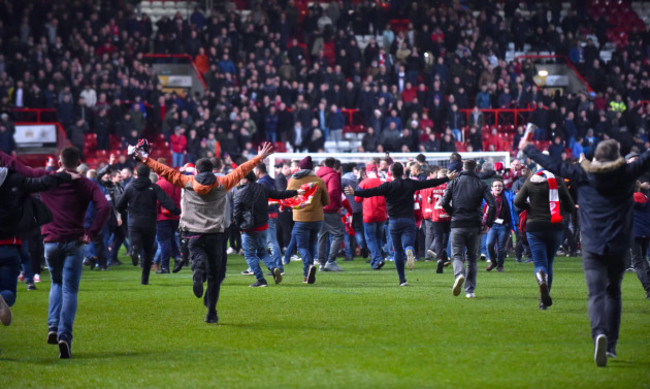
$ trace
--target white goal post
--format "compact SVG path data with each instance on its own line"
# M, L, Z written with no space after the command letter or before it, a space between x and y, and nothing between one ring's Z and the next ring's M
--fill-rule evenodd
M361 153L358 152L354 153L274 153L268 157L268 172L273 178L275 175L275 171L273 167L279 162L304 159L309 154L312 158L316 166L323 160L329 157L335 158L341 161L341 163L368 163L373 158L382 158L386 157L386 153L368 152ZM400 162L406 162L414 159L421 153L425 156L428 163L434 164L447 167L452 152L419 153L415 152L409 152L407 153L389 153L390 157L395 161ZM511 157L509 152L458 152L463 159L483 159L489 162L503 162L506 167L510 166Z

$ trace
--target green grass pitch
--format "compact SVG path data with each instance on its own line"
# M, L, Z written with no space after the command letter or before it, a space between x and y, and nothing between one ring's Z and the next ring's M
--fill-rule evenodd
M37 291L26 291L25 284L20 284L12 325L0 328L0 388L128 388L132 387L173 388L325 388L650 388L650 303L634 273L626 273L623 285L623 314L617 359L610 359L606 368L595 367L586 309L587 295L581 264L578 258L556 257L553 291L554 304L546 311L538 310L538 291L531 264L519 264L508 258L503 273L485 272L485 264L480 261L475 300L452 296L453 275L450 267L436 275L434 262L417 262L414 271L407 271L408 287L399 287L393 263L389 263L380 271L372 271L361 257L352 262L340 262L344 273L318 273L316 285L302 284L302 262L288 264L284 281L276 286L268 275L268 288L248 288L255 278L239 274L247 266L241 256L231 256L218 307L219 325L205 324L206 308L192 293L190 271L186 268L177 274L151 275L150 286L140 286L140 270L127 263L104 272L83 270L71 360L58 360L58 347L46 344L49 277L45 272Z

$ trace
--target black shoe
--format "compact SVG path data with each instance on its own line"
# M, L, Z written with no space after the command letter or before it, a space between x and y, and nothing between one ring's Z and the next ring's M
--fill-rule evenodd
M496 259L495 261L491 261L489 265L486 267L486 271L490 272L492 270L497 267Z
M441 274L443 273L444 264L443 261L439 261L438 260L437 265L436 273Z
M59 344L58 343L57 328L48 328L47 343L53 345Z
M178 273L186 264L187 263L183 260L175 260L175 264L173 269L172 272L174 273Z
M212 313L208 313L205 319L205 322L210 324L214 324L218 323L218 316L216 312Z
M263 280L258 280L254 283L249 285L249 287L265 287L268 285L265 279L261 279Z
M272 274L275 284L279 284L282 280L283 278L281 270L278 268L274 268Z
M96 257L92 257L88 259L88 266L89 266L91 271L95 269L97 263L97 259Z
M169 269L162 268L158 270L157 269L156 274L168 274L170 273Z
M204 286L203 283L203 271L199 270L195 270L193 274L193 291L196 297L198 298L202 297L203 293Z
M314 284L316 279L316 268L314 265L310 265L308 272L307 281L308 284Z
M376 265L375 270L379 270L385 265L385 261L381 261Z
M60 352L59 357L61 359L67 359L71 358L71 351L69 342L65 340L59 340L58 344Z
M30 290L37 290L37 288L33 282L29 283L27 283L27 288L28 292Z
M130 255L132 260L133 267L134 266L138 266L139 262L140 262L138 253L136 252L138 251L133 249L133 247Z

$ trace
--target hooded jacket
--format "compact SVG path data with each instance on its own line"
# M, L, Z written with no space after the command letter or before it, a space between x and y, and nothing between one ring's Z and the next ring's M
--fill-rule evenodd
M330 200L328 204L323 207L323 213L335 213L339 212L342 206L341 201L342 190L341 183L341 178L338 172L332 168L323 165L316 173L326 184L328 195Z
M226 225L226 193L231 189L256 166L262 161L262 156L257 156L244 163L227 175L223 176L216 176L211 172L202 172L192 176L187 176L172 168L158 162L150 158L146 159L143 163L148 166L155 172L166 179L175 186L183 189L181 204L182 212L178 230L190 233L204 234L213 233L224 233Z
M636 179L650 168L650 151L646 151L637 160L627 165L622 157L613 161L603 162L586 160L579 164L568 164L556 159L551 158L543 154L533 145L528 145L524 151L531 159L556 175L570 179L573 186L577 187L579 209L578 213L582 236L582 250L597 255L624 255L631 246L633 234L633 211L634 207L633 196Z
M166 209L177 216L181 213L172 200L158 185L152 183L148 177L138 177L127 186L123 194L118 201L117 208L118 212L128 211L128 227L145 228L155 229L157 218L157 207L158 201Z

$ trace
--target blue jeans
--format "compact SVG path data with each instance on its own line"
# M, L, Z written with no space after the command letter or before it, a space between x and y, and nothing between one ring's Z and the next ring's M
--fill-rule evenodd
M506 244L510 234L510 229L508 225L502 224L493 224L487 234L486 242L489 258L494 264L496 259L496 266L503 267L506 254ZM496 244L497 248L495 251L495 245Z
M6 245L0 246L0 294L9 306L11 306L15 303L17 290L17 278L20 272L20 249L18 246Z
M371 255L371 264L372 268L376 268L379 263L383 261L381 249L381 245L384 236L385 222L375 222L373 223L364 223L363 226L364 226L365 240Z
M309 222L295 222L292 234L295 235L296 239L297 249L303 261L303 272L305 277L307 277L309 267L314 264L314 258L317 253L317 247L318 237L323 221Z
M271 250L271 254L272 262L276 265L273 267L277 267L283 272L284 270L282 258L282 254L279 243L277 237L277 226L278 218L269 218L268 222L267 239L267 245Z
M249 233L247 232L242 232L242 247L247 264L253 272L257 280L264 280L264 275L259 263L260 259L266 265L268 269L272 271L277 266L268 254L266 250L268 238L268 230Z
M389 229L394 247L394 259L400 282L406 281L404 272L404 268L406 256L405 254L406 250L414 250L414 246L416 230L415 220L412 218L391 218L389 221Z
M172 167L182 167L184 163L184 157L185 157L184 153L173 153L172 151Z
M266 130L265 133L265 135L266 141L275 143L277 140L277 132L275 131Z
M548 286L550 291L553 278L553 263L555 255L563 239L563 233L562 229L557 231L543 231L527 232L526 234L535 268L535 272L542 270L548 275Z
M44 253L51 277L51 288L49 297L48 320L48 328L58 328L58 338L72 342L72 329L77 309L77 297L82 269L84 245L76 241L52 243L48 242L44 243Z
M175 234L178 227L179 221L177 220L161 220L157 222L157 239L161 257L161 264L162 268L168 270L170 266L170 258L180 251L179 250L176 240Z
M296 251L297 242L296 244L296 238L292 229L291 237L288 245L285 250L284 260L284 264L289 264L290 262L291 257Z
M28 244L26 239L20 248L20 254L21 266L24 273L26 285L27 284L33 283L33 279L34 275L31 264L29 253L29 249Z

